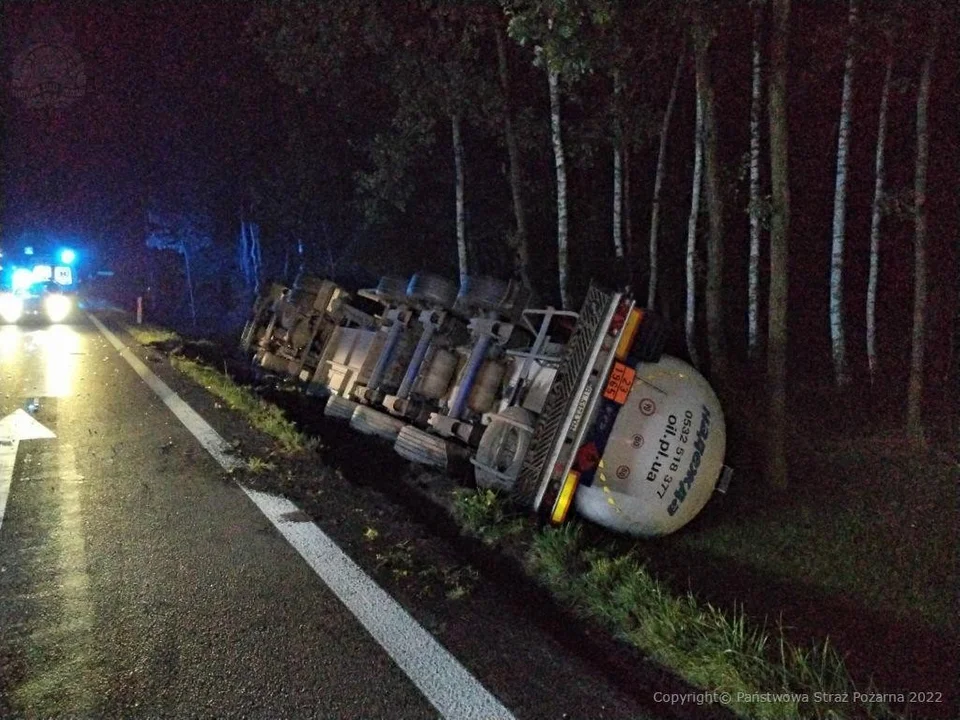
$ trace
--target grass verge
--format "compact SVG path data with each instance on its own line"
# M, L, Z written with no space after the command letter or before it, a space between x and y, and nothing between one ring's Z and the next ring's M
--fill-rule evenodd
M176 355L171 355L170 360L173 367L196 382L224 402L229 408L242 414L256 428L277 440L285 452L297 452L311 447L314 443L297 429L296 425L287 418L279 407L265 402L250 389L237 385L229 376L202 363Z
M806 718L840 720L853 717L898 718L885 704L865 701L853 707L849 702L857 690L840 655L827 641L804 650L786 641L781 629L771 632L751 625L741 610L730 615L708 604L700 604L692 594L676 597L646 571L634 552L619 553L606 547L586 546L580 526L573 521L560 528L547 528L534 533L531 522L513 512L507 500L492 490L454 490L453 512L464 531L491 545L528 532L531 539L525 550L528 573L577 614L604 626L618 638L633 645L693 685L718 695L721 702L742 717L760 720ZM832 698L847 698L844 703Z
M788 643L780 630L774 636L762 628L751 627L742 613L726 614L708 604L702 606L691 593L681 597L672 595L629 553L616 555L603 548L584 547L580 527L572 522L559 529L547 528L536 534L527 554L529 572L581 616L597 621L694 685L719 696L719 701L742 717L760 720L806 718L838 720L851 717L892 718L900 717L884 704L865 700L851 704L857 690L839 654L827 642L804 650Z
M959 631L955 602L958 584L957 537L960 515L955 499L960 477L960 465L941 452L913 450L884 437L863 436L804 449L793 471L796 484L787 498L774 497L761 486L740 492L742 507L701 519L668 540L680 547L721 559L729 559L775 577L821 588L828 593L858 599L861 604L915 623L918 619L937 630Z
M490 489L468 489L458 488L453 491L453 515L464 532L479 539L488 545L492 545L508 537L522 533L529 525L524 516L519 515L502 496Z
M136 341L142 345L148 345L155 344L160 345L173 342L179 342L183 340L176 332L157 326L149 324L143 324L139 325L125 325L125 329Z

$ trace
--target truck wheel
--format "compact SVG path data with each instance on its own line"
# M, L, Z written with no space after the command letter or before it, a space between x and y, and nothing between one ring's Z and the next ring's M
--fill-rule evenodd
M417 273L411 279L407 288L407 297L414 301L449 309L454 305L457 295L457 288L455 284L443 277L431 274Z
M402 420L391 416L384 413L359 404L355 409L350 421L351 427L366 435L373 435L394 441L406 423Z
M411 462L446 469L448 460L447 453L447 443L444 439L421 430L411 425L405 425L400 431L395 441L394 448L397 453Z
M375 292L383 303L403 303L407 298L407 293L408 281L394 276L383 276L379 282Z
M468 276L461 285L458 297L458 304L471 308L490 310L496 310L507 300L508 284L504 281L486 276Z
M352 401L337 395L330 395L324 408L324 416L337 419L350 420L354 411L359 405Z

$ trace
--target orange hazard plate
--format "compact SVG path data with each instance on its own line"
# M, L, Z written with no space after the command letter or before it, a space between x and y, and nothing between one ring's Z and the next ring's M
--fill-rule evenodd
M621 405L625 403L632 386L636 373L634 369L620 362L615 362L610 376L603 394L604 398L611 400Z

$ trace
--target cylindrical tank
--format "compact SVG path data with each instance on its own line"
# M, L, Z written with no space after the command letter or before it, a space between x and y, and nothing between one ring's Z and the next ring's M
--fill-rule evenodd
M286 372L289 363L288 359L281 357L269 352L263 352L259 357L259 363L264 369L270 372Z
M453 378L458 362L457 354L444 348L435 347L429 354L422 367L419 381L414 390L418 395L431 400L438 400L446 394Z
M610 529L639 536L658 536L673 532L691 520L703 507L711 496L721 472L725 451L725 422L717 397L705 379L691 366L675 358L664 355L658 363L640 363L627 398L617 410L608 399L595 417L591 435L602 425L601 413L614 411L615 417L598 465L583 475L575 499L576 509L584 517Z
M485 360L478 373L469 397L468 406L473 412L482 413L488 412L493 408L494 402L497 399L505 372L505 366L502 361L492 360Z

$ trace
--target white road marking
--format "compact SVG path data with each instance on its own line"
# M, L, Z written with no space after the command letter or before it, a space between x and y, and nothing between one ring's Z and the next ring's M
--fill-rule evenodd
M444 719L511 720L515 717L454 657L351 559L314 523L284 520L291 513L299 513L299 508L288 500L240 486L243 491L404 672ZM242 460L233 454L225 440L197 413L147 367L99 319L88 313L91 320L122 356L220 465L229 471L242 464Z
M230 471L240 466L243 462L233 454L229 445L208 423L145 365L132 351L94 316L88 312L88 316L106 338L141 378L156 394L208 452L225 470Z
M21 440L40 439L51 439L57 437L54 433L40 423L22 409L18 409L0 420L0 527L2 525L17 454Z

